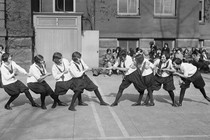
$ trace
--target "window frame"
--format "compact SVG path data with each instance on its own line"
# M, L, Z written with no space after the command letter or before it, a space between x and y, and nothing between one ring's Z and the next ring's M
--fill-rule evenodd
M126 42L126 51L129 51L129 48L132 48L132 47L130 47L129 42L135 41L135 45L136 44L134 48L133 46L133 49L134 49L140 46L139 43L140 43L139 38L117 38L117 46L120 46L120 42L122 41ZM123 48L122 45L121 47Z
M156 1L158 0L154 0L154 16L157 17L176 17L176 10L177 6L176 5L177 1L175 0L174 1L174 5L170 6L173 8L171 13L164 13L164 7L167 7L162 3L166 0L159 0L161 4L159 5L162 6L161 9L162 13L156 13Z
M38 7L38 11L32 11L35 12L42 12L42 0L36 0L39 2ZM31 8L34 10L33 8L35 7ZM35 3L35 2L34 1L34 3Z
M117 15L122 16L139 16L140 14L140 0L134 0L137 2L136 7L136 13L129 13L128 10L129 11L128 7L129 9L129 3L128 5L129 1L132 1L130 0L126 0L127 2L127 11L128 12L124 13L120 13L119 8L120 10L119 4L120 6L119 2L120 4L120 0L117 0Z
M76 0L73 0L73 11L64 11L66 10L62 11L56 11L55 7L56 5L55 1L57 0L53 0L53 13L75 13L76 11ZM64 0L64 10L65 8L65 1L67 0Z
M200 2L202 2L202 3L201 7L202 5L201 13L201 21L200 18L200 8L199 11L199 23L204 23L204 16L205 12L204 14L205 10L204 12L205 8L205 0L199 0L199 5L200 7Z

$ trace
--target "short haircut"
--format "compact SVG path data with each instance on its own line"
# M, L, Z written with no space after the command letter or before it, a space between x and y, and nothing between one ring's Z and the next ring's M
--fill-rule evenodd
M44 58L42 55L39 54L34 57L34 61L36 64L40 64L41 60L42 62Z
M53 55L53 56L52 60L55 61L55 59L61 59L62 58L62 54L59 52L55 52Z
M2 60L3 62L7 62L9 57L12 56L8 53L4 53L2 56Z
M139 54L135 56L135 58L137 65L141 65L143 62L144 58L143 54Z
M182 62L183 61L179 58L175 58L174 60L173 58L173 63L178 64L176 65L180 65Z
M120 58L125 57L126 57L127 53L126 50L121 50L119 54L119 56Z
M80 53L76 51L77 52L72 53L72 59L73 61L77 61L79 57L80 59L81 57L81 53Z

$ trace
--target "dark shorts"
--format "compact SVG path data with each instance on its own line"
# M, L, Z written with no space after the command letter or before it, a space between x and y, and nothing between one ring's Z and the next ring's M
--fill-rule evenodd
M48 95L54 94L54 92L51 88L46 82L47 81L44 81L40 83L39 82L31 83L27 83L28 86L30 90L37 94L43 94L47 96Z
M152 88L152 85L153 87L155 77L153 73L149 74L151 75L142 76L143 82L145 84L147 88L148 90L148 88Z
M73 79L72 79L68 81L60 81L56 82L55 87L55 94L58 95L62 95L66 94L69 89L74 90L74 86L75 88L73 80L74 81Z
M128 75L127 75L124 77L122 82L119 88L119 89L123 90L127 88L132 84L134 85L135 89L139 92L145 90L147 88L143 81L141 74L139 74L137 70L132 73Z
M22 93L26 90L29 90L27 86L20 81L18 79L15 83L7 84L9 85L4 85L3 87L6 93L7 92L10 96L15 95Z
M183 88L189 88L190 87L190 83L192 82L195 88L200 89L200 88L204 88L205 84L205 82L202 77L200 72L198 70L194 75L188 78L180 78L185 82L183 83L182 83L180 87Z
M160 90L160 89L163 84L163 89L167 91L171 91L175 90L174 82L173 77L172 75L171 75L167 77L161 77L157 75L155 75L154 79L154 83L152 87L153 90Z
M83 93L84 89L88 90L89 91L93 91L97 89L98 89L98 88L86 74L84 74L84 75L78 78L73 78L74 83L73 86L74 84L73 91L75 92L79 92Z

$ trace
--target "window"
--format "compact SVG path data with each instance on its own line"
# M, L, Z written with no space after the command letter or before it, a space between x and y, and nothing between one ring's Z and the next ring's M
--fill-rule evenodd
M32 0L32 11L35 12L41 12L41 0Z
M75 0L54 0L55 4L54 2L54 11L57 12L75 12Z
M139 0L118 0L118 15L138 15L139 13Z
M126 50L129 51L129 49L133 48L131 49L136 50L137 47L139 47L139 39L120 39L122 38L118 39L118 46L122 47L121 48Z
M199 0L199 21L200 23L204 23L204 0Z
M176 3L175 0L154 0L154 15L157 16L175 16L175 9L176 5L175 7Z

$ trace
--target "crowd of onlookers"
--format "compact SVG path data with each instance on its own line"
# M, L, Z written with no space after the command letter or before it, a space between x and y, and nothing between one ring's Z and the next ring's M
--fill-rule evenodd
M197 67L201 72L205 72L206 73L210 72L210 59L208 59L208 51L207 53L206 49L200 48L189 48L191 47L185 48L173 48L171 51L167 43L165 43L163 47L161 49L157 47L154 43L155 42L150 42L150 49L147 53L146 50L142 50L141 48L136 48L135 50L131 48L129 50L127 53L132 57L133 57L138 54L143 54L152 62L153 62L160 57L163 52L166 52L170 54L170 58L173 60L175 58L179 58L184 61L182 62L187 62L191 63ZM122 49L119 47L118 47L114 49L109 49L109 47L106 51L106 53L103 57L103 62L102 67L109 67L113 65L116 61L118 59L119 53ZM111 70L104 72L109 76L113 74L113 73L117 74L121 73L117 71L114 72Z

